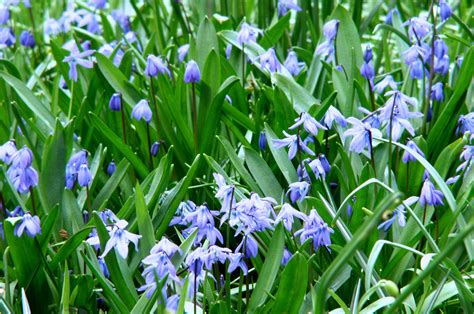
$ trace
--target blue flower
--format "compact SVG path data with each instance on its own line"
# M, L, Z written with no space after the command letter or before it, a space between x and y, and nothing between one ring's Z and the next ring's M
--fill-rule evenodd
M327 247L331 244L330 235L335 231L327 225L318 214L316 210L312 209L306 219L304 223L304 227L300 230L295 233L295 236L300 235L300 240L302 244L308 239L312 239L313 245L315 250L316 250L323 246Z
M129 232L124 229L128 224L125 220L119 220L112 228L112 229L109 233L110 237L106 244L104 251L101 256L102 257L106 256L110 251L113 247L121 257L125 259L128 255L128 245L131 241L135 246L135 248L138 252L138 240L143 236L134 234Z
M121 105L122 97L120 93L114 93L111 97L109 103L109 107L111 111L120 111L121 109Z
M288 251L285 247L283 254L282 261L281 259L281 264L282 266L286 266L290 259L291 259L292 255L290 251Z
M442 200L444 196L442 192L438 190L436 190L433 184L429 179L430 178L426 178L422 187L419 200L422 206L429 205L435 206L444 205L443 200Z
M25 31L22 32L20 36L20 44L25 47L29 48L33 48L35 46L35 42L34 35L30 32L25 30Z
M393 90L397 90L397 83L396 83L391 75L386 75L385 77L374 86L374 91L378 93L378 94L382 94L383 91L388 87L389 87Z
M77 174L77 179L79 186L83 187L88 186L89 186L92 180L92 176L90 172L87 164L84 163L80 165L79 170Z
M404 227L406 224L406 212L404 209L404 205L400 205L394 209L392 213L392 216L383 222L384 223L379 224L378 229L383 231L386 232L390 229L394 222L397 221L400 227ZM418 199L418 197L413 196L404 201L406 205L410 206L415 203Z
M176 269L171 260L173 254L169 255L164 251L159 248L157 243L152 249L149 255L142 260L142 263L146 266L141 276L145 278L145 284L138 289L138 291L146 291L146 295L149 299L156 290L157 286L156 277L160 280L166 277L175 281L176 282L180 281L176 274ZM163 288L166 289L166 282Z
M232 185L230 185L225 182L225 178L221 175L217 173L214 173L213 175L216 182L218 186L218 189L215 195L222 203L221 213L227 213L235 206L236 200L234 196L235 187Z
M267 145L267 140L266 135L264 131L261 131L259 137L259 142L258 140L260 150L265 151L265 149Z
M333 62L335 59L335 54L334 43L331 41L326 40L317 46L316 53L317 55L322 57L325 61L329 62Z
M160 142L155 141L152 145L150 149L150 153L153 157L157 156L158 152L159 152Z
M416 144L413 140L409 140L406 144L406 146L415 151L420 155L424 157L424 153L421 150ZM403 155L402 160L404 163L411 162L415 162L417 159L411 154L407 151L404 151Z
M428 59L429 60L431 52L431 48L427 45L423 43L420 47L417 43L411 46L411 47L406 50L402 52L402 56L404 57L406 65L410 66L416 61L420 61L420 57L425 63Z
M347 125L347 121L346 119L341 113L338 109L331 105L326 112L323 119L324 125L329 129L331 128L334 121L340 125L342 127L346 127Z
M448 19L452 14L452 10L448 3L447 4L446 0L440 0L439 4L440 8L440 14L442 21L444 21Z
M255 43L258 35L262 33L263 32L259 29L251 26L247 23L245 21L241 26L239 32L237 36L237 41L239 45L243 46L244 44Z
M104 276L108 278L110 276L108 268L103 257L98 257L98 259L99 267L101 271L104 275Z
M302 112L299 117L295 119L295 123L291 126L290 125L289 129L294 129L302 125L307 132L315 136L317 136L318 132L319 129L326 130L328 129L321 124L309 114L305 112Z
M401 25L404 26L408 25L409 26L408 30L409 36L412 40L419 41L427 34L431 31L432 27L432 25L423 18L415 17L413 17L406 22Z
M325 23L323 27L323 33L327 40L329 41L333 41L335 38L337 34L339 24L339 20L335 19L334 19Z
M187 83L196 83L200 82L201 78L200 72L199 68L197 64L194 60L192 60L187 63L184 76L184 82Z
M300 11L301 11L301 9L295 2L294 4L294 0L279 0L278 3L278 15L281 16L285 15L289 10Z
M20 168L24 169L30 167L32 164L33 159L33 155L31 151L27 146L24 146L14 154L11 158L11 167L16 168Z
M231 54L232 50L232 44L228 44L226 47L225 51L226 59L230 59Z
M30 237L34 237L38 234L41 234L40 220L38 216L33 216L28 212L23 215L24 216L20 216L9 218L7 218L11 223L15 225L14 232L15 237L21 237L24 232Z
M100 217L104 224L105 225L113 224L119 221L119 218L109 209L103 209L105 210L100 211L97 213L99 217Z
M275 224L282 222L285 228L290 232L291 232L293 226L294 220L295 217L303 221L307 218L305 214L297 210L290 205L286 203L282 205L282 207L275 220Z
M443 83L441 82L435 83L432 87L430 95L430 98L439 102L442 102L444 99L443 87Z
M165 237L161 237L163 238L151 249L150 254L156 254L160 252L165 252L168 257L170 258L176 253L182 254L182 252L180 248L175 244Z
M5 6L1 6L0 9L0 25L2 25L7 24L10 18L10 12L9 8Z
M21 194L25 194L29 192L31 188L38 185L38 174L35 169L31 167L23 168L19 167L15 168L12 166L7 172L8 176L16 190Z
M304 63L298 61L296 53L294 51L290 51L284 63L284 67L294 76L297 76L301 71L304 65Z
M228 272L230 273L234 272L237 268L241 269L244 275L247 275L248 271L248 268L243 259L243 254L241 253L233 253L228 255L228 259L230 262L228 268Z
M167 74L170 78L171 74L171 73L166 64L161 57L159 57L152 55L148 55L145 69L144 74L150 77L155 77L159 74Z
M310 178L306 170L306 164L311 169L316 179L322 178L324 179L330 170L330 166L326 158L322 153L318 157L313 160L308 159L303 160L303 162L298 166L297 171L299 179L309 181Z
M170 226L172 226L178 224L183 225L187 225L188 223L187 219L188 215L196 210L196 205L191 201L187 201L185 202L181 202L178 207L176 211L176 213L172 220L171 219Z
M273 139L274 148L279 149L286 146L289 146L288 157L291 160L295 157L297 152L299 148L310 155L314 156L315 154L305 143L305 142L301 140L301 138L296 135L291 135L283 131L283 132L286 137L287 138L281 139Z
M442 58L439 58L435 56L434 61L434 72L442 75L446 75L447 74L449 70L450 60L449 55L445 54Z
M266 52L259 56L260 64L263 69L268 69L271 73L280 71L281 69L281 65L277 57L274 49L270 47Z
M258 244L256 240L250 235L245 235L239 245L237 246L236 251L240 253L240 250L244 250L246 252L243 252L244 256L248 258L254 258L257 256L258 252Z
M152 118L152 112L150 107L149 106L148 100L144 99L142 99L136 104L132 110L131 116L138 121L142 119L146 121L149 124Z
M460 115L457 125L457 133L459 134L463 134L467 132L471 132L471 135L474 134L474 112L472 112L465 115ZM0 149L0 160L1 158L1 147Z
M189 44L185 44L181 46L180 46L177 51L178 55L178 60L181 62L183 62L187 55L189 50L190 46Z
M442 39L439 38L435 40L434 45L434 51L435 57L440 58L441 58L448 53L448 48L446 44Z
M424 72L423 63L419 60L417 60L413 62L410 67L410 75L412 79L422 79L424 74Z
M0 146L0 160L4 162L4 163L8 165L11 163L11 159L15 154L17 151L16 144L14 140L10 140Z
M52 18L48 18L50 19L46 19L43 25L44 25L44 33L47 35L51 36L55 36L62 32L61 27L61 26L58 21Z
M290 199L292 203L296 203L298 201L302 201L306 196L309 191L310 185L305 181L301 181L303 182L295 182L290 184L288 190L287 195L290 194Z
M118 23L125 33L129 32L131 29L131 23L129 17L124 11L120 10L113 10L111 13L112 18Z
M107 0L90 0L91 4L93 5L95 9L105 9L107 2Z
M372 61L367 62L363 63L360 69L360 72L363 77L372 82L373 78L374 78L375 74L374 66Z
M381 132L377 129L373 128L368 122L363 123L355 118L351 117L346 120L354 126L344 132L344 137L348 136L352 136L353 138L350 144L349 150L357 153L361 153L364 149L364 148L368 147L372 145L371 138L376 137L382 137Z
M390 10L389 10L386 16L385 23L389 25L392 25L393 23L393 14L395 13L399 15L399 13L397 9L395 8Z
M368 45L365 50L363 54L363 59L366 63L370 63L368 62L372 61L373 57L372 49L370 45Z
M87 164L87 153L85 150L81 150L71 156L66 166L66 171L65 182L66 186L68 189L72 189L77 179L77 175L79 171L80 166L83 164Z
M77 81L78 78L77 65L81 65L83 67L87 68L91 68L93 67L93 63L87 58L90 56L96 51L94 50L88 50L81 52L78 50L77 46L73 46L75 47L71 50L70 55L64 58L63 61L64 62L68 63L70 67L69 72L69 78L74 81Z

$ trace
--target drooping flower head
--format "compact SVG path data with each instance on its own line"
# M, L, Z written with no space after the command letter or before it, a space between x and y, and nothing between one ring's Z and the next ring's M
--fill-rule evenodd
M161 57L156 56L152 55L148 55L146 65L145 72L144 70L145 75L149 76L150 77L155 77L159 74L166 74L170 77L171 77L171 73L166 64Z
M301 11L301 7L300 7L296 4L294 0L279 0L278 3L278 15L281 16L285 15L289 10L300 11Z
M240 46L247 44L256 42L257 36L263 32L259 29L251 26L248 23L244 22L241 25L240 30L238 33L237 37L237 41Z
M281 70L281 65L277 57L274 49L270 47L266 52L259 56L260 64L263 69L266 69L272 73L277 72Z
M310 186L307 181L304 181L300 182L295 182L290 184L289 187L287 194L291 195L290 196L290 200L294 203L301 201L305 198L309 191Z
M125 220L120 220L114 224L109 233L110 238L107 242L101 257L105 256L114 248L119 255L123 258L127 258L128 254L128 246L131 241L134 245L136 250L138 251L138 241L142 236L131 233L125 229L128 224Z
M189 50L190 46L189 44L185 44L181 46L180 46L177 51L178 55L178 60L181 62L183 62L187 55Z
M132 110L131 117L138 121L142 119L146 121L149 124L152 118L152 112L147 99L142 99L136 104Z
M406 144L406 146L415 151L420 155L424 158L424 154L421 150L416 144L413 140L409 140ZM414 162L417 160L412 154L407 151L404 151L403 155L402 160L404 163L410 162Z
M14 232L15 237L21 237L24 232L30 237L34 237L38 234L41 234L40 220L38 216L33 216L28 212L23 215L24 216L19 216L7 218L11 223L15 225Z
M288 157L291 161L295 156L299 149L314 157L315 153L306 145L305 141L302 141L301 138L296 135L291 135L284 131L283 132L286 137L283 139L273 139L273 144L275 148L279 149L283 147L288 146L289 150L288 151Z
M298 61L296 53L294 51L290 51L284 63L284 67L294 76L297 76L301 71L304 66L304 63Z
M95 50L88 50L80 52L76 45L70 52L70 55L64 58L63 61L69 64L70 69L69 70L69 78L74 81L77 81L78 78L77 65L87 68L93 68L93 62L87 58L94 54Z
M444 205L443 200L442 200L444 196L442 192L438 190L435 189L435 187L428 177L426 178L422 187L419 200L422 206L429 205L435 206Z
M194 60L190 60L186 66L184 77L184 82L187 83L196 83L200 82L201 78L201 76L199 68L197 64Z
M317 136L318 132L319 129L326 130L328 129L321 124L309 114L305 112L302 112L299 117L295 119L295 123L291 126L290 125L289 129L294 129L302 125L307 132L314 136Z
M349 117L347 120L353 127L349 129L344 132L344 136L353 136L352 140L350 144L349 150L358 153L360 153L367 147L371 148L372 144L371 140L374 136L381 137L381 133L378 129L374 128L367 122L362 122L355 118Z
M324 222L315 209L312 209L309 214L305 220L303 229L296 232L294 236L299 235L301 243L304 243L307 239L311 238L315 250L316 250L323 246L328 247L331 243L330 234L334 233L333 229L331 228Z
M342 127L346 127L347 123L346 119L338 109L331 105L328 109L324 116L323 121L325 126L329 129L330 129L335 121L338 124Z

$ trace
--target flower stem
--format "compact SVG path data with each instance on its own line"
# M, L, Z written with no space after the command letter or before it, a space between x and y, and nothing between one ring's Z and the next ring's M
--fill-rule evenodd
M434 1L432 1L430 8L430 14L432 18L433 22L432 31L431 50L430 63L429 74L428 89L426 90L424 111L422 129L422 134L426 134L427 123L427 119L430 106L430 98L434 75L434 46L436 35L436 18L434 14ZM423 87L424 89L424 84Z
M74 95L74 91L75 81L73 80L71 80L71 93L69 107L68 113L68 117L69 121L71 119L72 111L73 101Z
M242 43L242 85L245 89L245 64L245 43Z
M150 77L150 97L153 104L155 111L155 115L154 113L156 120L155 118L156 128L157 132L158 140L160 140L159 118L158 113L158 106L156 101L155 92L153 81L152 77Z
M151 142L150 127L148 122L146 127L147 133L147 138L148 150L150 162L150 166L153 167L153 157L151 151Z
M194 268L194 313L196 314L197 312L197 263L195 263Z
M127 144L126 135L125 115L123 103L123 98L121 93L120 95L120 99L121 107L120 112L121 110L121 116L122 128L123 140L124 144Z
M89 189L89 187L87 184L86 189L86 196L88 209L89 217L91 217L91 213L92 209L91 205Z
M36 215L37 215L37 211L35 202L33 188L31 187L28 189L30 190L30 194L32 206L33 214Z
M397 96L395 95L393 98L392 106L391 111L389 123L389 139L388 154L389 159L388 170L388 184L390 188L392 185L392 138L393 122L393 118L395 106L395 101Z
M192 108L193 126L193 130L195 149L196 154L198 151L198 134L197 115L196 100L195 83L192 83Z
M376 110L375 99L374 93L373 90L373 85L371 81L369 80L368 79L369 87L369 92L371 103L371 110L374 111Z

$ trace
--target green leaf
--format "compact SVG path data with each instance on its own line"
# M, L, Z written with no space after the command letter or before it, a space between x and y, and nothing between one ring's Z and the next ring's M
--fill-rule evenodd
M277 313L298 313L305 297L308 279L308 262L304 256L298 252L293 255L293 256L283 270L278 287L278 291L275 297L276 298L275 303L272 308L272 312Z
M219 46L216 32L214 26L206 16L201 23L198 30L196 42L196 61L200 69L204 69L206 60L208 56L212 50L219 51Z
M86 227L80 230L71 236L61 247L58 252L54 256L50 264L51 271L53 272L65 261L66 261L69 256L76 251L77 248L79 247L92 231L92 227Z
M68 265L66 261L64 267L63 279L63 283L61 296L61 300L60 305L61 303L62 312L65 313L69 312L70 292L70 279Z
M139 233L143 236L140 241L140 254L144 257L148 254L155 243L155 240L153 230L153 225L146 205L144 196L141 188L138 182L135 189L136 201L136 210Z
M279 40L288 28L290 22L291 14L286 14L286 15L278 19L276 23L272 25L264 32L262 37L259 41L259 43L264 49L268 49L273 47Z
M265 196L270 196L277 200L281 198L284 192L277 179L265 161L261 156L252 149L245 147L245 160L248 167L253 176L263 192Z
M318 105L321 103L317 99L312 96L305 88L300 85L292 78L282 74L278 73L272 73L272 79L275 85L281 89L285 94L293 105L293 107L298 114L302 112L308 112L310 107L313 105Z
M98 210L106 202L107 202L119 185L122 180L125 176L128 170L130 164L123 158L117 166L116 170L113 174L107 181L95 198L92 204L92 210Z
M283 256L284 244L285 240L284 231L282 224L279 224L274 231L268 250L265 257L265 261L258 275L258 278L250 299L248 306L248 311L253 312L262 304L264 304L267 298L267 294L271 289L280 268L281 260Z

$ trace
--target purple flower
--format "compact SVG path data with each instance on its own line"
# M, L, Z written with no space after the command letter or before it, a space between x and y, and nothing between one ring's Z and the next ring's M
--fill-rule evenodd
M401 25L404 26L408 25L409 27L408 31L409 35L410 38L415 40L416 41L421 41L422 38L430 31L431 31L432 25L423 18L415 17L413 17L406 22Z
M221 212L224 213L228 213L235 205L236 201L234 195L234 193L235 187L226 183L224 177L218 173L214 173L213 175L216 182L218 186L218 189L215 195L216 197L217 198L221 200L222 204Z
M339 22L336 18L325 23L323 27L323 33L327 40L329 41L333 41L335 38L337 34Z
M305 143L305 142L301 140L301 138L296 135L291 135L283 131L283 132L286 137L287 138L281 139L273 139L274 148L279 149L286 146L289 146L288 157L291 160L295 157L298 150L298 149L302 149L305 152L312 156L316 155L315 154Z
M303 221L303 220L307 219L306 215L303 213L297 210L290 205L286 203L284 203L280 211L275 220L275 224L282 222L285 228L290 232L291 232L293 226L294 220L295 217Z
M474 112L472 112L465 115L460 115L460 116L458 120L457 133L459 134L463 134L467 132L471 132L471 135L474 134ZM0 149L0 160L1 158L1 147Z
M240 268L245 276L248 272L248 268L243 259L243 254L241 253L232 253L228 255L228 259L230 262L228 268L228 272L231 273L238 268Z
M148 100L142 99L136 104L132 110L131 116L138 121L142 119L146 121L149 124L152 118L152 112L150 107L149 106Z
M334 47L334 43L331 41L325 40L320 44L318 45L316 50L316 54L321 57L328 62L331 62L335 60L335 56L334 54L335 50Z
M158 152L159 152L160 142L155 141L152 145L150 149L150 155L154 157L157 156Z
M444 100L443 87L443 83L441 82L435 83L432 87L430 95L431 99L436 101L441 102Z
M17 152L16 144L14 140L10 140L0 146L0 160L4 162L4 163L8 165L11 163L11 159L13 155Z
M440 58L441 58L448 53L448 48L446 44L442 39L439 38L435 40L434 45L434 51L435 57Z
M201 78L200 72L199 68L197 64L194 60L192 60L187 63L184 76L184 82L187 83L196 83L200 82Z
M81 65L83 67L88 68L92 68L94 63L87 58L92 55L95 51L96 50L87 50L83 52L80 52L76 45L71 51L69 56L65 57L62 61L68 63L70 67L69 72L69 78L74 81L77 81L78 78L77 65Z
M30 167L23 168L19 167L16 168L12 166L7 172L8 176L12 183L15 188L19 193L24 194L28 193L32 187L37 186L38 182L38 174L34 168Z
M366 63L370 63L368 62L372 61L373 56L372 49L370 45L368 45L365 50L363 54L363 58Z
M417 60L413 62L410 67L410 75L412 79L422 79L423 77L424 72L423 63L419 60Z
M302 201L306 196L309 191L310 185L305 181L301 181L303 182L295 182L290 184L288 190L287 195L290 194L290 198L292 202L292 203L296 203L298 201Z
M444 21L448 19L452 14L452 10L448 3L444 0L440 0L439 4L440 8L440 14L442 21Z
M281 69L281 65L277 57L274 49L270 47L266 52L259 56L260 62L261 67L270 71L271 73L280 71Z
M160 252L165 252L168 257L170 258L177 252L182 255L182 252L180 248L175 244L165 237L161 237L163 238L151 249L150 254L156 254Z
M348 136L352 136L353 138L350 144L349 150L357 153L361 153L365 147L369 147L372 145L371 140L372 136L381 137L381 132L377 129L372 127L369 123L360 121L352 117L348 117L347 121L354 126L344 132L344 137Z
M419 201L422 206L429 205L435 206L444 205L443 200L442 200L444 196L442 192L438 190L436 190L433 184L429 179L430 178L426 178L423 185L420 195Z
M291 126L290 125L289 129L294 129L302 125L307 132L315 136L317 136L318 132L318 129L326 130L328 129L321 124L309 114L305 112L302 112L299 117L295 119L295 123Z
M395 8L396 9L392 9L387 13L385 23L389 25L392 25L393 24L392 20L393 22L393 15L394 13L399 14L398 10Z
M2 25L7 24L10 18L10 11L8 7L4 6L3 6L1 7L0 8L0 25Z
M226 47L225 52L226 58L229 59L230 59L231 54L232 50L232 44L228 44Z
M68 189L72 189L77 178L77 175L79 171L79 169L82 164L86 164L87 166L87 153L85 150L81 150L71 156L66 166L66 186Z
M99 267L104 276L108 278L110 276L108 268L103 257L98 257L98 259Z
M120 93L114 93L111 97L109 103L109 107L111 111L120 111L121 109L121 105L122 97Z
M171 73L166 64L161 57L159 57L152 55L148 55L145 69L144 74L150 77L155 77L159 74L167 74L170 78L171 74Z
M128 15L124 12L120 10L113 10L111 13L111 15L117 23L118 23L125 33L129 32L131 29L131 24Z
M105 9L107 2L107 0L90 0L90 2L94 7L96 9Z
M296 4L294 0L279 0L278 3L278 15L281 16L285 15L289 10L301 11L301 8Z
M416 144L413 140L409 140L406 144L406 146L415 151L420 155L424 157L424 153L421 150ZM404 151L403 155L402 160L404 163L411 162L415 162L417 159L411 154L407 151Z
M119 221L119 218L109 209L104 209L104 210L97 212L98 216L100 217L104 224L105 225L113 224Z
M183 62L187 55L189 50L190 46L189 44L185 44L181 46L180 46L177 51L178 55L178 60L181 62Z
M61 27L58 21L52 18L48 18L44 23L44 33L47 35L51 36L55 36L62 32Z
M134 234L129 232L124 229L128 224L125 220L119 220L112 228L112 229L109 233L110 237L106 244L104 251L101 256L102 257L106 256L110 251L113 247L121 257L125 259L128 255L128 245L131 241L135 246L135 248L138 252L138 240L143 236Z
M40 220L38 216L33 216L28 212L23 215L24 216L19 216L11 218L7 218L11 223L15 225L14 232L15 237L21 237L24 232L30 237L34 237L38 234L41 234Z
M441 58L439 58L435 56L434 61L434 72L442 75L446 75L447 74L449 70L450 60L449 56L446 54Z
M25 31L22 32L20 36L20 44L25 47L29 48L33 48L35 45L35 40L33 34L30 32L25 30Z
M322 246L328 247L331 243L330 234L334 233L333 229L328 226L322 219L318 214L315 209L312 209L309 215L305 220L303 229L300 230L295 233L295 236L300 235L300 240L302 244L308 239L312 239L313 245L315 250L319 249Z
M20 168L24 169L30 167L32 164L33 159L33 155L31 151L27 146L24 146L19 150L12 156L10 160L11 162L11 167L16 168Z
M294 76L297 76L301 71L304 65L304 63L298 61L296 53L294 51L290 51L284 63L284 67Z
M404 204L397 206L393 212L392 211L392 216L378 226L378 229L383 231L386 232L390 229L394 222L397 221L400 227L404 227L406 224L406 212L404 209ZM405 200L406 205L409 206L413 205L417 200L418 202L418 197L414 196L412 196Z
M373 79L375 75L374 66L372 61L367 62L363 63L360 69L360 72L363 77L372 82Z
M267 143L267 139L264 131L262 131L261 133L260 131L259 140L259 146L260 150L265 151L265 150Z
M256 240L250 235L245 235L239 245L237 246L236 251L239 252L240 250L244 250L246 252L243 252L244 256L248 258L254 258L257 256L258 252L258 244Z
M386 75L385 77L374 86L374 91L378 93L378 94L382 94L383 91L388 87L389 87L393 90L397 90L397 83L396 83L391 75Z
M281 259L281 264L282 266L286 266L289 261L290 260L292 256L291 252L289 252L285 247L283 254L282 261Z
M253 43L256 42L257 36L263 32L259 29L251 26L248 23L244 22L241 26L239 32L237 36L237 40L238 44L242 46L245 44Z
M333 122L339 123L338 124L342 127L346 127L347 123L346 119L341 113L338 109L331 105L328 109L324 116L323 121L325 126L329 129L332 127Z
M88 186L89 186L92 180L92 176L89 170L88 165L84 163L80 165L79 170L77 174L77 179L79 186L83 187Z

